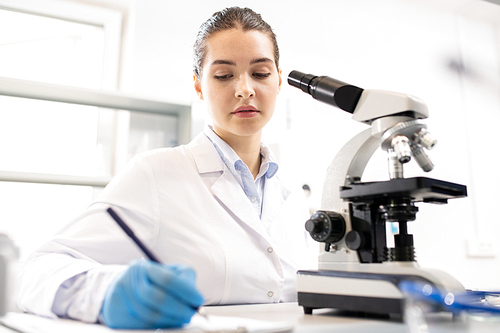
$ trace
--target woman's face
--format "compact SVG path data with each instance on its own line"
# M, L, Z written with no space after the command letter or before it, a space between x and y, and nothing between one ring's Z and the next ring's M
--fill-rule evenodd
M274 51L272 43L269 37L260 31L252 30L245 32L239 29L232 29L216 33L208 38L207 51L203 66L201 79L195 80L195 87L200 98L204 100L213 122L214 130L219 136L227 141L242 136L260 135L262 129L272 117L275 107L276 99L281 87L281 71L277 70L274 58Z

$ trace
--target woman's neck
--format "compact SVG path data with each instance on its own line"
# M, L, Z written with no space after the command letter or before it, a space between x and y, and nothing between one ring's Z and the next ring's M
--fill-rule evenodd
M252 135L246 136L238 136L230 134L224 133L218 133L222 131L214 128L215 133L230 146L241 159L248 167L254 178L255 179L258 174L260 170L261 162L261 156L260 152L261 144L261 132Z

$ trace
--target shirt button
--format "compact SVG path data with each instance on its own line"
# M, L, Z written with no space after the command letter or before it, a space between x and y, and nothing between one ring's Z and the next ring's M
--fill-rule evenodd
M270 291L267 293L268 297L273 297L274 293L271 291Z
M254 196L252 196L250 200L251 200L252 203L255 203L257 200L258 199Z
M268 253L272 253L273 252L273 248L272 247L268 247L267 249Z

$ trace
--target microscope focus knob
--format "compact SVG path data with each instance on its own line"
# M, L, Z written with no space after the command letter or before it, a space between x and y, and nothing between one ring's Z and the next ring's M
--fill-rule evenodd
M333 243L340 241L344 235L346 227L344 217L343 219L342 215L335 212L327 211L316 211L306 223L305 226L306 230L310 233L311 237L318 242Z
M359 249L360 248L364 245L364 238L363 234L353 230L351 230L351 231L347 233L345 240L346 242L346 246L350 249L354 251Z

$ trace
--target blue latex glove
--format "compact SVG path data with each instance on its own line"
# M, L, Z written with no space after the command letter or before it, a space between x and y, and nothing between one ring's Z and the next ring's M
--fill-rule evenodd
M196 313L196 309L203 304L203 298L195 286L195 272L186 265L163 265L150 261L141 261L135 262L122 274L113 281L106 292L101 311L101 320L107 326L112 328L139 329L161 328L178 327L189 322L192 316Z

